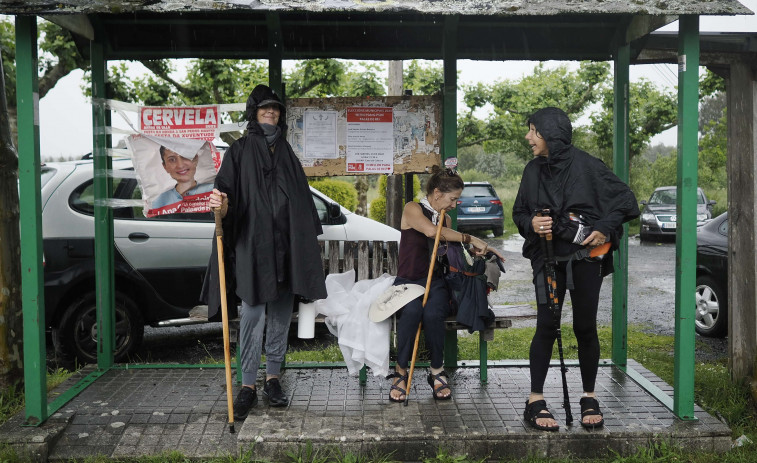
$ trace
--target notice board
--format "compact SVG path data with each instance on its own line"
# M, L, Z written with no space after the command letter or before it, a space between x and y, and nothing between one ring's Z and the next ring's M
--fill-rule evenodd
M387 173L401 174L429 172L432 165L440 165L441 121L441 96L400 96L396 97L369 97L309 98L290 99L286 101L288 130L287 137L308 176L333 176Z

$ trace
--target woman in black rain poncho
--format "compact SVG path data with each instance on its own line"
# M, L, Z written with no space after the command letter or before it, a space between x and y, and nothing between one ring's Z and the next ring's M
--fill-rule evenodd
M556 430L560 427L547 408L543 390L559 322L548 307L543 275L544 259L540 244L542 237L551 232L553 239L554 255L558 257L556 268L557 295L560 306L564 300L566 289L570 290L573 314L573 328L578 342L578 354L584 393L580 400L582 426L589 428L602 427L604 420L594 391L600 351L596 320L599 295L603 277L613 271L612 252L599 257L589 258L575 252L596 247L608 242L616 249L623 232L622 224L637 217L639 212L634 193L603 162L572 145L572 127L568 116L559 108L543 108L529 117L526 138L535 157L526 165L513 208L513 220L524 238L523 255L531 261L538 306L536 331L530 348L531 391L523 417L530 426L542 430ZM535 213L546 209L550 211L542 216Z

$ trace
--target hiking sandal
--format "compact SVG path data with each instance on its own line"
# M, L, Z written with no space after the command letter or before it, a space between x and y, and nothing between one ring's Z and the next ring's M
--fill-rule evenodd
M429 372L427 380L433 391L432 393L434 400L448 400L452 398L451 390L448 384L449 376L446 371L442 371L438 374L434 375ZM445 389L450 390L450 394L445 396L439 393ZM435 380L442 384L435 388Z
M529 404L527 399L524 414L524 421L532 427L538 430L547 431L555 431L559 430L559 425L549 426L539 425L536 420L539 419L555 419L553 415L549 411L546 405L546 400L537 400Z
M397 386L403 382L407 385L408 376L407 372L403 375L395 371L393 374L386 376L386 379L398 378L393 383L390 389L389 400L395 402L404 402L407 396L407 392L404 388ZM391 395L391 390L398 390L401 394L399 398L396 398Z
M593 397L584 397L579 400L581 411L581 425L587 429L594 429L603 427L604 423L603 415L600 409L598 401ZM603 418L599 422L593 423L587 423L582 420L588 416L594 416L598 415Z

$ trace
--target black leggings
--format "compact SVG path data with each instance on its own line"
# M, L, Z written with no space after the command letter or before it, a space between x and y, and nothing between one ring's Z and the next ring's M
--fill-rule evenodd
M578 355L584 392L594 392L600 352L596 323L599 295L603 278L601 274L601 262L580 260L573 262L573 277L575 289L570 291L573 314L573 329L578 343ZM546 303L540 303L546 299L543 295L537 294L537 326L530 348L531 393L542 394L557 332L558 322ZM566 262L560 262L556 267L557 295L561 308L563 304L566 291ZM541 272L533 278L537 292L544 292L543 275ZM543 280L537 286L537 279Z

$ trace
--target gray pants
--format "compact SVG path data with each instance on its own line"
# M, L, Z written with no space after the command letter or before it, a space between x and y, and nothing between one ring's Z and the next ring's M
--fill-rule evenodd
M265 333L266 371L267 375L279 375L282 363L284 360L287 348L288 335L293 309L294 295L287 292L274 301L252 306L243 301L241 309L240 329L239 336L240 340L241 362L244 385L255 385L258 370L260 366L262 352L264 327L265 325Z

